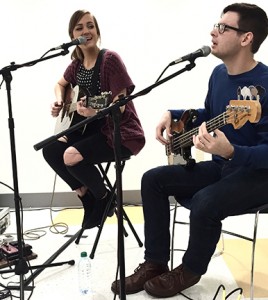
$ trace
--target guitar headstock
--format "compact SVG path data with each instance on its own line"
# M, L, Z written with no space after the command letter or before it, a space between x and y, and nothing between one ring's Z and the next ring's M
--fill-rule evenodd
M86 100L86 106L95 109L102 109L108 106L109 104L109 100L112 94L110 93L112 92L102 92L101 95L94 96L92 97L88 97Z
M226 115L227 113L226 121L227 123L231 123L235 129L241 128L244 124L248 121L252 123L256 123L260 120L261 114L261 106L259 101L257 100L230 100L229 104L226 108Z

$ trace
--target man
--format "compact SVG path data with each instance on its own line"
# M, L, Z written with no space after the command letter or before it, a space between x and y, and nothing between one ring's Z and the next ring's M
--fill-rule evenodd
M161 166L148 171L143 175L141 189L145 226L145 262L139 265L132 275L125 279L125 286L126 294L136 293L144 289L149 294L157 298L171 297L197 283L206 271L221 234L221 221L229 216L242 214L248 209L267 203L268 167L268 67L254 59L255 54L266 37L268 32L268 22L266 13L256 5L241 3L236 3L226 7L223 11L219 23L215 24L211 33L212 39L212 54L221 59L223 63L216 67L212 73L209 82L209 87L205 103L205 108L199 109L197 119L193 125L198 128L195 134L190 136L195 147L207 153L212 154L212 160L188 165L175 165ZM173 270L168 271L168 264L170 252L170 234L169 229L170 219L169 196L174 196L177 201L190 209L190 231L188 247L182 259L182 264ZM213 128L210 135L208 121L223 113L231 99L243 99L243 94L245 99L253 99L253 103L262 107L262 115L258 123L246 122L241 128L235 129L230 123L220 128ZM156 129L156 139L166 146L170 142L162 136L165 129L168 136L172 136L171 119L181 119L183 110L170 110L165 113ZM112 292L119 293L119 281L112 283Z

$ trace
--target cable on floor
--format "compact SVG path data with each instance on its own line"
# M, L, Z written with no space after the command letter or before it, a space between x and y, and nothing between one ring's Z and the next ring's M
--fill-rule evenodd
M222 300L226 300L227 299L233 294L239 291L239 296L238 294L237 300L240 300L243 293L243 289L241 288L237 288L232 291L226 296L226 289L224 285L220 285L218 288L214 297L213 300L215 300L219 293L222 288Z

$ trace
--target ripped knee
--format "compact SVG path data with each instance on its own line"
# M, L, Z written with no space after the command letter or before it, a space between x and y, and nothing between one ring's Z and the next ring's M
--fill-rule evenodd
M66 143L68 142L68 140L67 136L61 136L63 137L59 137L58 140L58 141Z
M67 148L65 152L63 157L65 165L69 166L73 166L77 164L84 159L83 158L83 157L79 151L75 148L71 146L72 147Z

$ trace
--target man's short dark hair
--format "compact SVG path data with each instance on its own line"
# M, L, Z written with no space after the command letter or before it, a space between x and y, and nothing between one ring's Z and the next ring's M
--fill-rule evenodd
M253 36L252 51L254 54L258 51L260 46L267 36L268 32L268 21L267 16L265 11L256 5L252 4L244 3L234 3L224 8L223 13L224 14L229 11L238 13L239 15L238 27L242 29L253 33L254 37Z

